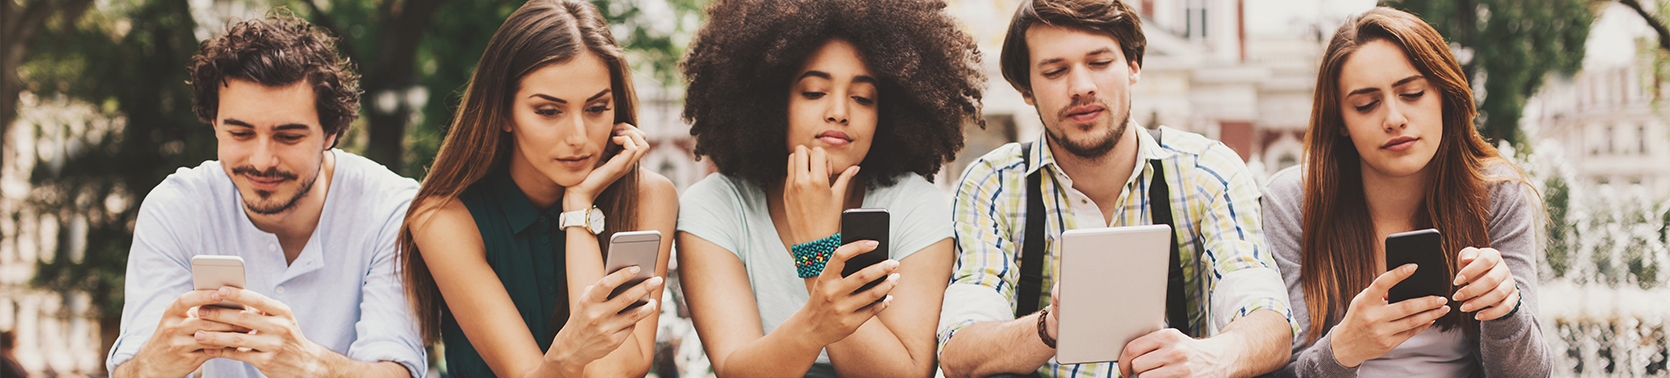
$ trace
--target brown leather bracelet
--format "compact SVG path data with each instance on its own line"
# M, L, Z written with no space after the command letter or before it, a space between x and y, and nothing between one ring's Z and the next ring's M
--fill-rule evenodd
M1056 340L1048 335L1046 323L1050 308L1046 307L1038 312L1038 321L1037 326L1038 330L1038 334L1042 342L1051 349L1056 349Z

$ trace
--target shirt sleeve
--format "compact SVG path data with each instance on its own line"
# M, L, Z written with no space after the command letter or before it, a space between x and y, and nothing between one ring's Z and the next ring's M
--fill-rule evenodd
M919 176L912 173L898 183L900 194L893 203L889 205L892 216L890 223L892 241L890 251L894 260L901 260L942 240L953 237L951 214L949 207L949 200L941 189L935 187Z
M406 298L403 281L399 273L397 238L415 187L399 195L405 198L385 220L377 236L369 271L365 272L361 285L362 300L359 304L362 317L355 323L356 339L349 347L346 356L355 360L370 362L390 361L404 365L413 378L424 378L428 371L426 354L410 304Z
M1498 250L1515 278L1521 297L1518 311L1508 317L1480 322L1481 333L1479 350L1486 374L1493 376L1548 376L1552 370L1552 352L1546 342L1537 317L1538 301L1535 228L1539 219L1534 211L1539 208L1536 204L1533 190L1527 184L1514 180L1493 183L1495 188L1492 194L1492 213L1488 225L1492 246Z
M1206 279L1210 313L1207 335L1214 334L1242 317L1259 310L1270 310L1279 313L1289 322L1291 332L1297 334L1298 326L1292 315L1285 285L1273 257L1267 249L1263 231L1259 200L1261 193L1237 154L1221 143L1213 143L1201 157L1197 165L1197 188L1212 188L1211 192L1197 190L1192 194L1209 195L1208 201L1198 224L1204 252L1200 264L1211 272L1200 276Z
M194 199L181 178L171 176L146 196L142 203L134 228L134 237L128 258L124 286L124 299L119 334L106 360L107 371L115 371L116 367L130 360L153 335L164 312L180 296L193 290L189 257L195 253L190 247L198 244L190 242L195 225L191 220L196 211L188 206Z
M689 187L680 198L680 210L675 231L689 233L736 255L742 261L746 261L739 249L740 245L738 231L745 219L735 212L739 188L731 184L725 176L715 173Z
M966 171L953 199L952 222L958 252L951 282L946 291L939 326L938 341L940 352L957 331L974 323L1012 320L1016 279L1009 273L1017 270L1012 253L1018 245L1010 240L1014 228L1007 213L1014 207L1012 197L1003 192L1006 175L1025 174L1017 170L999 169L985 159L980 159ZM1017 144L999 148L1018 149Z
M1290 301L1292 319L1299 328L1293 339L1290 363L1271 375L1275 377L1347 377L1356 375L1357 369L1341 366L1332 353L1330 328L1318 330L1309 329L1311 315L1307 310L1301 279L1300 262L1302 245L1301 178L1298 168L1290 168L1272 175L1262 198L1262 217L1267 234L1269 250L1274 257L1282 274ZM1322 333L1314 344L1308 342L1310 333Z

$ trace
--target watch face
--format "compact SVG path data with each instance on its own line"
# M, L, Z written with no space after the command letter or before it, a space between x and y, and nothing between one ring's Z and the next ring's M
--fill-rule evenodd
M604 216L600 210L593 208L587 213L587 226L594 234L602 232L604 225Z

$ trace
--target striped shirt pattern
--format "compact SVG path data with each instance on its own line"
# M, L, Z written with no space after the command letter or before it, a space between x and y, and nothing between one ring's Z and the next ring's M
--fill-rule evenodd
M1041 134L1028 152L1013 143L997 148L970 165L957 188L952 212L959 253L938 334L940 350L958 330L976 322L1012 320L1017 298L1018 268L1026 221L1026 176L1036 169L1045 169L1044 194L1046 233L1042 292L1039 308L1047 308L1060 254L1058 238L1065 230L1152 224L1148 192L1154 170L1148 162L1157 159L1164 168L1185 277L1186 312L1192 329L1204 336L1214 335L1230 323L1254 311L1267 309L1283 314L1296 334L1285 286L1263 236L1259 208L1260 191L1239 156L1224 144L1196 134L1163 127L1163 146L1145 131L1136 132L1140 161L1120 195L1110 224L1086 224L1088 219L1104 220L1099 213L1090 218L1085 206L1073 204L1087 197L1071 188L1071 181L1056 163ZM1113 377L1119 374L1115 363L1059 365L1053 359L1037 371L1048 377ZM957 311L951 303L996 303L995 299L983 302L967 296L985 297L988 293L999 296L1009 304L1005 318L994 318L997 310ZM1033 167L1027 167L1021 157L1022 152L1030 154Z

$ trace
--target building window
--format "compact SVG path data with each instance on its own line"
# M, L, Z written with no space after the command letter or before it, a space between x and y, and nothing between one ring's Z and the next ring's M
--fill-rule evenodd
M1185 14L1185 25L1184 38L1204 38L1208 36L1207 19L1207 0L1188 0L1186 5Z
M1612 155L1616 153L1615 146L1615 130L1614 126L1608 126L1604 129L1605 131L1605 138L1606 142L1605 153L1609 155Z
M1648 133L1646 125L1641 125L1637 127L1637 137L1639 144L1638 154L1645 156L1650 154L1648 147Z

